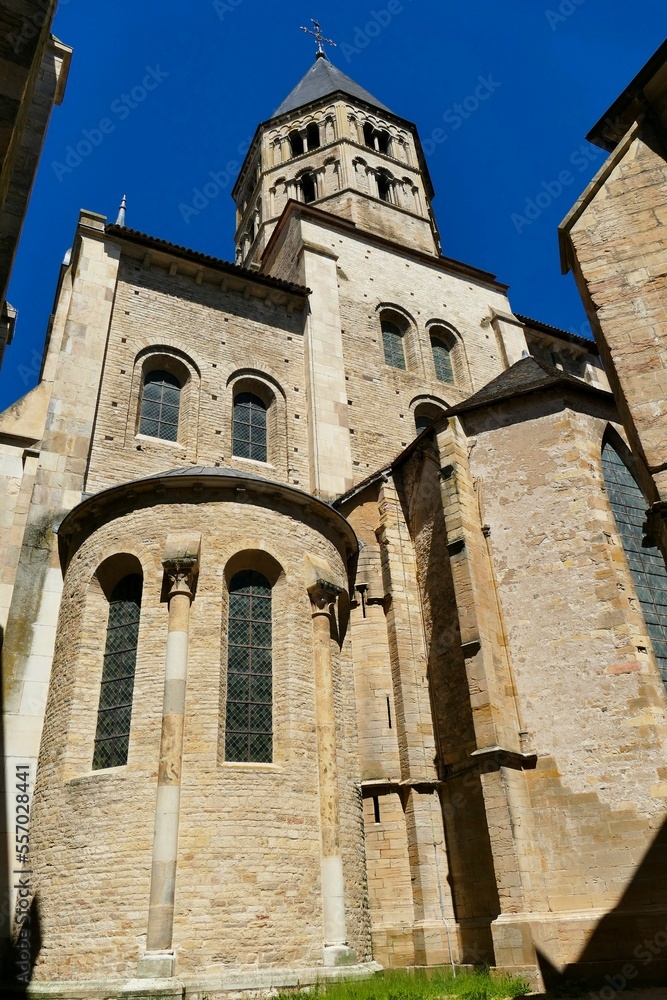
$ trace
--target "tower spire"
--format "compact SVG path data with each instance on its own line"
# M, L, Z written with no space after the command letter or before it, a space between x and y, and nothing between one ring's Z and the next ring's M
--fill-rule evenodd
M302 26L301 30L311 35L316 39L318 47L317 51L316 58L326 58L326 54L323 45L323 43L329 44L336 47L336 43L325 37L322 33L320 22L314 19L311 19L311 23L313 24L315 31Z
M124 193L119 209L118 216L116 222L117 226L125 227L126 213L127 199Z

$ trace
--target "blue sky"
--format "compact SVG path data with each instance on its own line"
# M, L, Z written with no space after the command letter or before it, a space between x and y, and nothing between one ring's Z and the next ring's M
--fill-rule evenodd
M605 158L603 152L585 143L585 135L667 35L667 6L660 0L514 0L509 4L491 0L362 0L313 5L312 0L93 0L61 0L53 31L75 50L64 104L54 111L10 287L9 300L19 311L16 335L0 372L1 409L35 385L61 259L71 243L81 206L105 214L114 222L121 195L128 192L128 226L225 259L233 259L234 209L230 182L196 215L186 209L213 174L229 174L258 123L267 118L312 64L316 46L299 28L315 16L339 46L328 51L333 62L398 114L418 124L436 193L434 205L445 254L491 271L509 285L513 310L584 335L588 325L572 278L559 275L557 226ZM525 205L538 197L540 208L528 222ZM559 193L557 181L564 170L572 177ZM84 157L67 155L83 141Z

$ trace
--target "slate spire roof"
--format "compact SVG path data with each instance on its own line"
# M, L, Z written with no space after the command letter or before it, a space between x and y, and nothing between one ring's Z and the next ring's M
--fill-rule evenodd
M275 111L272 117L278 117L310 103L340 91L352 97L385 111L390 111L387 107L349 77L331 64L324 54L320 54L311 68Z

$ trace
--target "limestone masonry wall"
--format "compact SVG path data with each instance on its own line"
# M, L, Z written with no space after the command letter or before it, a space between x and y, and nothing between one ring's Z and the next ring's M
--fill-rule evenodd
M335 546L316 530L276 511L242 502L196 502L184 495L163 508L150 506L105 523L82 544L67 572L34 810L33 864L45 939L36 972L38 981L133 976L145 945L167 628L161 559L168 532L202 531L201 567L191 617L174 942L178 972L187 975L205 969L321 965L322 958L320 843L311 612L304 576L306 552L327 561L342 581L347 573ZM227 594L223 571L231 556L241 552L269 552L283 569L273 591L274 761L266 765L220 763L225 698ZM105 600L93 577L102 560L119 551L136 556L143 568L144 584L128 765L104 771L91 771L102 662L100 632ZM366 889L362 844L352 670L347 636L341 649L333 646L342 848L350 944L363 959L369 949Z

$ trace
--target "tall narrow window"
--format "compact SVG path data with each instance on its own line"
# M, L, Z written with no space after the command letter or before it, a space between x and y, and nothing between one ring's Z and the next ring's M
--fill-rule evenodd
M450 348L445 342L440 339L433 337L431 340L434 363L437 379L442 382L453 383L454 379Z
M310 123L306 129L307 141L309 150L313 150L320 147L321 143L320 136L320 127L315 123Z
M384 201L390 203L392 202L392 180L391 175L384 171L378 171L377 176L377 185L379 198Z
M402 370L406 370L405 356L403 345L403 338L400 329L393 323L386 320L382 322L382 334L385 360L386 364Z
M304 153L304 145L303 138L298 131L294 130L289 133L289 139L291 151L293 157L301 155Z
M127 763L139 626L142 588L142 577L137 573L123 578L113 589L110 600L103 669L93 760L93 769L103 769L123 765Z
M177 441L181 385L177 377L162 369L146 373L143 387L139 433L170 441Z
M316 200L317 196L317 189L315 176L311 173L307 173L302 175L299 182L304 203L308 204Z
M272 762L272 601L270 584L264 575L248 570L237 573L231 580L229 592L228 664L225 742L225 760L235 762Z
M233 417L233 456L248 458L263 462L267 462L267 410L265 405L259 397L249 392L242 392L237 394L234 400Z
M607 493L632 576L663 681L667 688L667 569L660 550L654 547L647 548L642 545L643 532L642 528L646 513L647 503L638 483L614 446L608 441L603 448L602 465Z

